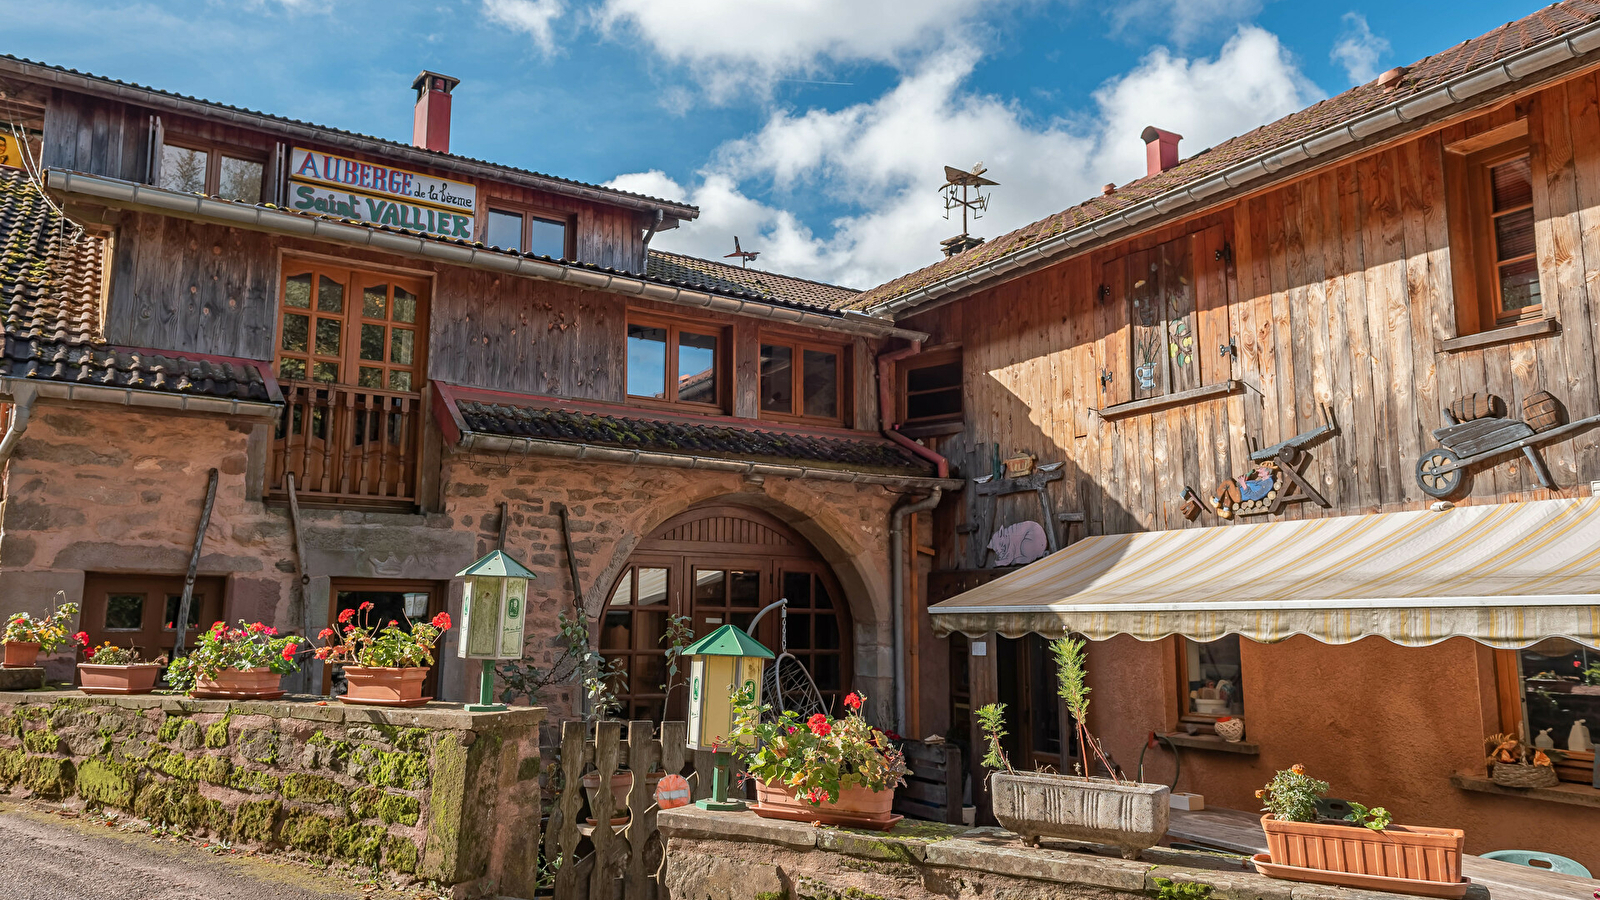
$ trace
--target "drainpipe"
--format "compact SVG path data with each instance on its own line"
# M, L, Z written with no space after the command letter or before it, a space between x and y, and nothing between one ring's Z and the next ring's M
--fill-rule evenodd
M882 432L885 437L936 465L938 478L949 478L949 461L938 453L898 432L896 423L892 422L893 399L892 384L894 363L921 352L921 341L913 341L909 346L900 350L880 354L877 359L880 421L883 425Z
M37 394L36 386L29 384L14 386L10 423L4 435L0 439L0 475L2 475L9 459L14 452L28 426L31 415L31 409Z
M893 664L896 731L904 735L906 723L905 620L905 603L904 518L936 508L942 496L942 489L934 487L924 499L896 506L891 513L890 534L890 562L893 635Z
M643 245L647 253L651 241L664 220L664 211L660 208L656 208L653 221L643 238Z

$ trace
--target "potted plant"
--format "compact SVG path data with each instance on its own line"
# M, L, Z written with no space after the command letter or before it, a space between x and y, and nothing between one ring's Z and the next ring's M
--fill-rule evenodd
M259 622L248 624L241 620L238 628L229 628L219 621L201 635L193 651L174 660L167 669L167 681L176 689L197 697L229 699L266 699L283 695L280 685L281 677L296 670L295 656L305 641L296 637L279 637L276 630Z
M1460 877L1465 838L1464 830L1394 825L1387 809L1348 803L1352 811L1343 820L1320 818L1317 804L1328 792L1329 783L1310 777L1301 764L1280 771L1257 795L1265 804L1262 822L1269 849L1268 859L1256 856L1257 870L1272 877L1344 886L1443 896L1442 885L1455 897L1468 886Z
M736 717L734 730L727 737L744 763L749 776L757 780L758 803L753 810L762 817L887 830L903 817L891 812L895 790L909 771L903 754L885 733L869 725L860 713L864 698L853 692L844 697L847 715L834 719L820 712L803 721L792 709L771 718L771 706L755 704L753 687L735 694Z
M41 651L48 655L68 644L68 629L70 620L80 611L77 604L64 602L66 592L56 592L57 604L49 615L38 619L27 613L17 613L8 620L3 634L4 650L3 667L10 668L34 667Z
M86 633L80 631L72 637L81 647L86 661L77 664L81 691L90 694L146 694L152 691L166 658L162 656L153 661L145 661L134 648L123 649L107 642L98 647L91 646Z
M440 612L427 622L407 622L408 628L401 628L398 620L391 619L385 624L368 620L374 605L364 601L357 609L346 609L340 613L335 627L324 628L318 636L327 643L313 652L316 658L343 665L347 691L337 699L352 704L408 707L420 705L432 699L422 695L423 682L434 662L433 649L442 635L452 624L448 613Z
M1495 734L1485 739L1486 750L1490 751L1486 761L1492 781L1501 786L1519 788L1548 787L1555 786L1559 781L1551 754L1560 759L1560 751L1530 748L1519 738L1506 734Z
M1065 635L1050 644L1058 671L1058 689L1075 721L1080 757L1092 770L1095 760L1109 774L1108 778L1038 772L1015 772L999 746L1003 732L1004 704L992 704L978 713L988 735L990 749L983 762L990 768L991 799L994 816L1004 827L1017 833L1025 843L1037 846L1042 836L1116 846L1128 860L1158 843L1165 835L1169 822L1169 787L1128 781L1107 759L1099 743L1086 728L1090 689L1085 682L1084 642Z

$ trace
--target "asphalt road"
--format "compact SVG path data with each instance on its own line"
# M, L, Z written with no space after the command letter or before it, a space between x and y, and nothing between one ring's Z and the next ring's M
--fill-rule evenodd
M0 802L0 896L8 900L347 900L411 900L432 895L366 889L354 879L321 868L264 855L214 853L191 842L97 824L92 816L69 818L20 803Z

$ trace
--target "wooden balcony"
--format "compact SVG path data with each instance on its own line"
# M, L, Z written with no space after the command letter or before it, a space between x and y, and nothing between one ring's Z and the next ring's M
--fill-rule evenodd
M411 510L416 506L418 453L422 411L420 393L372 389L340 384L281 381L285 407L275 433L268 491L276 500L288 497L287 475L293 473L298 503L315 506L337 506Z

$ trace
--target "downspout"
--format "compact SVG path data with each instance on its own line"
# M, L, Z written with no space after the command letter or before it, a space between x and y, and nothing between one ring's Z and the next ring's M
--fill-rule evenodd
M949 461L938 453L898 432L897 425L892 419L893 395L891 384L894 376L893 367L896 362L921 352L921 341L913 341L907 348L881 354L877 357L880 419L884 436L920 457L933 463L937 469L937 477L949 478Z
M643 238L643 245L647 254L650 242L664 220L664 210L658 207L655 211L654 220L645 234Z
M14 386L10 422L4 435L0 439L0 476L3 476L6 465L20 442L22 436L27 429L31 416L31 410L37 394L37 389L33 384Z
M890 562L893 635L893 671L896 731L903 734L906 726L905 618L904 518L936 508L942 497L942 488L933 488L925 499L896 506L891 513L890 532Z

